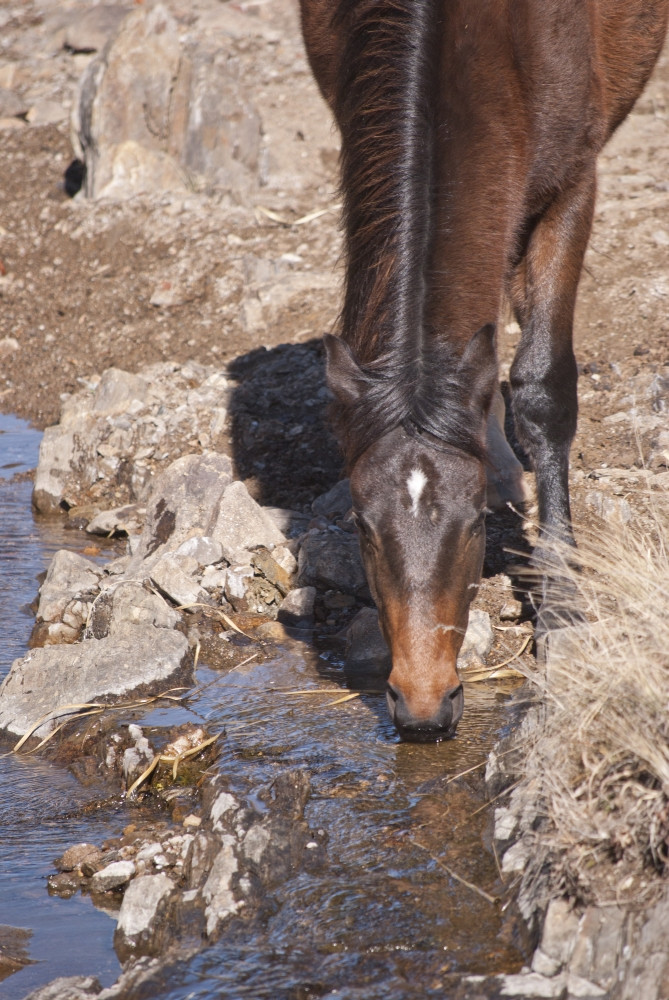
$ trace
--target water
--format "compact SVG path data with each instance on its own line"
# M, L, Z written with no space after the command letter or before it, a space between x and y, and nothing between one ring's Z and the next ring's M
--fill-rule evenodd
M192 720L226 732L218 764L234 792L246 796L284 767L305 767L313 784L306 817L312 829L327 832L327 862L296 874L276 891L262 918L237 920L219 942L171 971L152 993L158 1000L265 998L272 1000L302 1000L318 996L390 998L445 996L445 984L462 973L515 972L527 956L517 950L514 919L501 903L505 890L489 847L490 808L486 806L481 765L494 742L511 722L507 689L481 685L467 685L465 715L456 740L424 747L399 743L386 711L385 697L368 694L334 706L343 679L336 652L319 653L311 646L296 642L267 659L257 656L224 675L202 665L198 672L199 693L182 706L153 709L142 722L149 727ZM82 838L98 843L128 822L127 816L104 811L85 815L86 793L67 772L34 759L0 758L0 922L33 929L29 955L38 962L2 982L2 996L14 1000L59 974L93 973L107 985L119 971L111 945L114 922L79 895L66 901L48 897L45 882L55 856ZM55 523L34 521L30 512L30 482L0 479L4 542L0 543L0 608L6 629L0 652L0 674L24 651L32 620L18 609L35 598L37 577L55 548L85 546L85 540ZM35 465L38 435L19 422L0 417L0 475ZM324 692L312 696L289 693L305 689ZM8 460L23 464L3 470Z

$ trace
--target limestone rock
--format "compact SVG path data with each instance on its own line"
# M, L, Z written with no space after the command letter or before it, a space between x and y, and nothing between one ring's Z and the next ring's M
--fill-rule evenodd
M112 633L124 633L129 625L167 629L173 629L180 620L179 613L172 609L163 598L139 582L121 580L106 587L96 599L92 608L86 638L100 639Z
M249 550L262 546L270 550L276 545L281 545L287 541L273 519L252 499L243 483L235 480L227 486L220 500L215 523L210 533L213 538L221 544L225 559L232 563L240 560Z
M133 862L128 860L120 860L112 863L101 869L92 876L90 887L92 892L105 892L120 888L127 884L135 874L135 866Z
M174 682L185 670L189 662L188 641L180 632L150 627L128 626L125 631L119 630L114 636L98 640L91 639L68 647L51 646L30 651L25 657L15 660L0 689L0 728L20 736L32 728L41 717L48 716L35 732L39 737L46 735L69 713L58 707L107 699L112 700L125 697L134 691Z
M303 587L291 590L279 605L278 618L281 623L290 626L310 625L313 621L313 610L316 593L315 587Z
M162 948L162 939L165 933L164 927L171 897L175 891L174 883L165 872L137 877L128 887L124 895L114 936L114 945L121 961L147 954L159 953Z
M66 28L64 41L64 45L74 52L88 53L101 50L109 39L118 31L121 23L131 8L115 4L100 4L77 14Z
M68 550L59 550L52 559L45 580L40 589L37 618L45 622L59 622L72 598L96 593L104 571L91 561Z

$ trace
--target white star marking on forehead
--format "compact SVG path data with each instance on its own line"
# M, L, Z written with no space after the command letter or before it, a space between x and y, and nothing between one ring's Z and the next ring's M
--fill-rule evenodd
M415 518L419 511L419 502L424 489L427 483L427 478L423 471L415 467L411 472L407 482L407 486L412 503L412 512Z

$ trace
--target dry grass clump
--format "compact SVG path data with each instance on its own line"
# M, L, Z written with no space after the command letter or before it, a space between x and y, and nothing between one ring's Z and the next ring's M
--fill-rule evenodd
M574 568L574 553L554 549L549 559L557 561L559 586L568 602L585 613L586 623L554 633L547 652L546 670L533 679L540 686L541 702L534 724L524 727L527 739L525 781L538 789L538 828L524 832L530 856L524 879L525 890L547 883L551 893L564 892L585 902L637 902L653 894L669 863L669 507L669 500L656 508L653 530L643 534L628 526L607 526L579 537L578 570Z

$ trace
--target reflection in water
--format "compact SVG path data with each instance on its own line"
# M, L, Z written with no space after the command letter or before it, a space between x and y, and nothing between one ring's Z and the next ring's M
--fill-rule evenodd
M512 928L500 905L491 902L447 873L445 867L495 898L503 892L493 854L484 848L489 819L482 782L482 761L510 719L501 690L479 685L467 686L467 713L455 740L429 746L398 743L383 697L367 695L336 706L329 704L337 695L299 696L287 692L319 687L331 689L336 672L327 677L315 666L313 651L296 646L275 659L262 663L252 662L211 684L217 675L203 667L197 680L208 687L191 706L192 717L227 730L219 766L232 790L242 793L286 766L306 768L312 777L312 797L306 811L310 827L328 832L328 863L321 869L301 873L283 887L274 913L250 924L239 921L219 944L200 956L159 994L166 997L293 998L325 995L391 997L444 995L444 978L456 973L491 973L519 969L523 959L512 943ZM156 725L162 713L153 711L148 721Z

